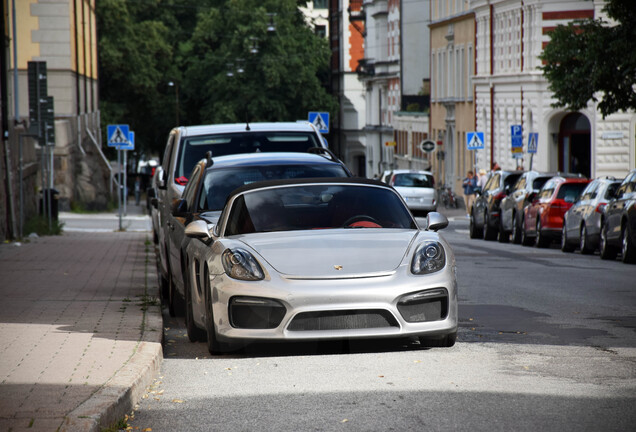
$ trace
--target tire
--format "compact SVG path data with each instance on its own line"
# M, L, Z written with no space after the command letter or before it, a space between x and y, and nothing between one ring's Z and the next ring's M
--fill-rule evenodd
M612 260L616 258L618 252L615 247L608 244L607 235L607 224L603 224L601 229L600 240L600 255L601 259L606 260Z
M202 342L206 340L207 334L205 331L197 327L193 319L192 304L191 284L189 282L189 277L185 276L184 277L185 304L185 320L188 338L192 342Z
M442 337L431 338L427 337L419 337L420 345L424 347L431 348L441 347L442 348L449 348L455 345L457 334L457 332L453 332Z
M522 225L521 234L521 244L524 246L531 246L533 245L535 240L532 237L528 236L525 226L525 222L523 218L522 220L521 227Z
M581 228L580 234L579 245L581 254L587 255L592 254L594 253L594 249L590 247L587 232L586 226L584 224Z
M629 229L626 225L622 230L622 234L621 238L622 242L622 262L632 264L636 263L636 246L631 240Z
M496 229L491 227L487 216L487 213L485 211L484 216L484 221L483 236L484 240L491 241L496 240L498 233Z
M567 233L567 226L565 222L566 221L564 221L562 229L561 242L561 249L563 252L570 253L574 251L576 249L568 242Z
M550 244L550 240L546 237L544 233L542 236L541 224L540 217L537 222L536 233L536 247L541 248L547 248Z
M183 316L184 312L184 302L181 296L177 291L171 275L169 273L168 278L168 290L169 294L168 301L168 305L169 315L172 317Z
M498 235L497 239L499 243L508 243L510 240L510 234L505 232L503 225L500 220L499 226Z
M483 232L475 226L474 215L472 211L470 215L469 230L469 235L471 239L475 239L480 238L483 236Z
M226 344L220 342L217 337L216 328L214 324L214 320L211 296L211 292L209 282L209 274L206 267L204 274L205 285L204 286L205 308L205 320L207 337L206 340L208 350L210 354L215 355L226 353L228 349Z
M512 238L512 242L515 244L521 244L522 240L522 230L520 224L518 224L516 218L517 220L516 215L513 215L512 224L512 232L511 236Z

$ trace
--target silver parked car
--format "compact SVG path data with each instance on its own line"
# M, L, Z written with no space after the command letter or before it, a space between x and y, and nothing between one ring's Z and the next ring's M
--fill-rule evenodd
M393 171L386 171L383 175L381 180L394 187L397 192L404 198L409 209L415 214L421 214L425 215L429 212L436 211L437 206L436 197L436 192L434 186L434 178L432 173L428 171L406 170L395 170Z
M179 267L180 263L170 259L172 253L167 234L170 229L167 225L169 216L175 201L180 198L196 163L205 157L209 150L213 157L226 155L265 152L305 152L313 148L326 148L326 144L322 136L312 123L304 122L290 122L223 124L180 127L173 128L169 134L161 165L155 173L155 186L156 226L153 217L153 229L157 234L157 247L159 258L159 272L162 289L162 297L167 300L176 283L178 291L183 291Z
M450 246L436 231L448 226L448 220L439 213L429 213L425 229L420 229L400 196L389 186L373 179L327 179L285 180L254 183L232 191L216 225L200 220L187 225L185 234L195 239L188 244L189 279L195 282L191 301L195 326L206 331L208 348L211 353L226 351L253 341L289 341L352 338L380 338L419 337L422 344L428 346L452 346L455 342L458 322L455 259Z
M582 254L593 254L599 246L602 221L605 207L622 181L612 177L598 178L589 183L576 202L566 213L564 217L561 240L561 249L565 252L573 252L578 246Z

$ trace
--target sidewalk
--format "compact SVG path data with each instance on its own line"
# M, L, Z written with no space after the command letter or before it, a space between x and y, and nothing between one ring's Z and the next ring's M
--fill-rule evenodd
M37 238L21 245L7 244L0 246L0 379L0 431L96 431L112 425L132 410L159 368L162 360L162 322L153 250L149 232L66 232L62 235Z

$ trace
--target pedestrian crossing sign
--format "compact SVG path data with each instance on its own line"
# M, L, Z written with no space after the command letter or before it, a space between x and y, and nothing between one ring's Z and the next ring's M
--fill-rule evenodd
M320 133L329 133L329 112L309 112L308 121L314 125L318 129Z
M107 129L108 147L118 147L128 145L129 137L129 126L124 124L119 124L115 125L108 125Z
M538 133L534 132L536 133L529 133L528 140L527 152L532 154L537 152L538 140Z
M133 131L129 131L129 136L128 143L125 144L118 147L121 150L134 150L135 148L135 132Z
M466 135L467 150L473 150L484 149L484 132L467 132Z

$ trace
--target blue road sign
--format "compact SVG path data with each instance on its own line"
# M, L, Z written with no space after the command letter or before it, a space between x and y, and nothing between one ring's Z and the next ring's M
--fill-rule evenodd
M129 135L128 144L122 145L118 147L121 150L134 150L135 146L135 132L133 131L129 131Z
M119 147L128 144L129 134L129 126L124 124L120 124L116 125L108 125L107 129L108 147Z
M523 147L522 125L511 125L511 147L514 149Z
M467 150L473 150L484 149L484 132L467 132L466 135Z
M534 132L536 133L529 133L528 140L527 152L530 153L535 153L537 152L538 142L538 133Z
M320 133L329 133L329 112L309 112L308 121L316 126Z

